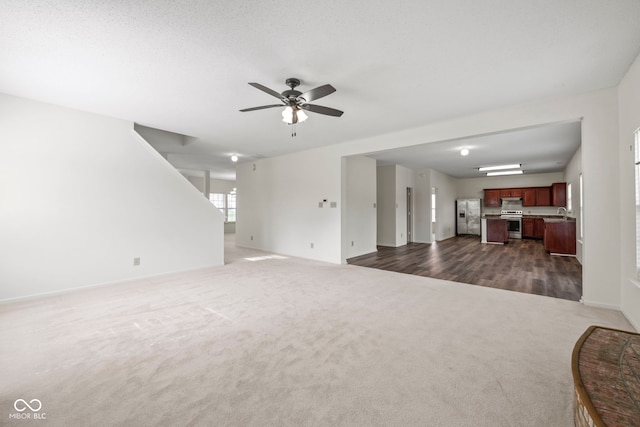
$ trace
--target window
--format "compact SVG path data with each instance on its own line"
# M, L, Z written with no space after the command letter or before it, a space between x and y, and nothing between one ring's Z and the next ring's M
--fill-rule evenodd
M215 193L210 193L209 198L209 199L213 204L216 208L218 208L224 215L225 211L225 194Z
M230 222L235 222L236 220L236 196L233 192L233 194L228 194L227 197L227 221Z
M636 229L636 276L640 279L640 129L637 129L634 134L634 140L635 184L635 207Z
M433 189L432 187L431 202L431 220L434 224L436 221L436 191L435 186Z
M572 184L570 181L567 185L567 211L570 212L572 211Z
M226 222L236 222L236 194L234 189L230 194L216 193L210 193L209 198L212 204L222 212L225 217Z
M582 172L579 176L579 208L580 228L579 233L581 241L584 237L584 228L583 223L584 225L583 210L583 177Z

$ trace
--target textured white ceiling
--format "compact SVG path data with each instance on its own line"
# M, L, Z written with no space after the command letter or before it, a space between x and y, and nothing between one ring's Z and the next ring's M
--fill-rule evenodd
M230 165L223 157L233 152L242 156L263 157L376 135L488 109L616 86L640 50L640 0L538 0L428 1L336 0L190 1L158 0L120 1L62 0L0 0L0 92L16 95L124 119L147 126L193 137L189 144L176 147L187 168L196 152L201 158L194 168L211 167L213 176ZM287 77L300 77L303 91L330 82L338 92L314 102L345 111L341 119L312 114L307 122L298 126L296 139L290 137L290 128L281 122L279 108L240 114L239 109L272 103L276 99L246 84L255 81L281 92Z

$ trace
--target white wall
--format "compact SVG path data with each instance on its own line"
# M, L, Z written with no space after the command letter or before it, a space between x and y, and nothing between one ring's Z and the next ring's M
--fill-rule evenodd
M234 181L225 180L210 178L210 185L209 192L214 193L229 194L236 186L236 182ZM185 176L185 177L203 196L209 198L204 193L204 177ZM236 226L236 222L224 222L224 233L235 233Z
M396 165L377 166L377 244L383 246L396 247Z
M413 232L413 241L417 243L432 243L431 204L431 173L430 169L413 171L413 177L414 189L413 193L414 201L413 205L414 209L414 214L413 219L414 223Z
M345 163L346 171L346 189L344 201L346 210L346 231L343 227L343 233L346 237L346 245L343 255L345 259L369 253L376 252L377 232L377 211L376 207L377 189L377 173L376 160L365 156L352 156L347 158Z
M621 273L620 279L622 310L637 330L640 330L640 285L636 277L636 236L640 230L636 230L635 217L636 212L634 186L634 152L630 149L633 145L633 132L640 127L640 59L637 58L618 88L619 104L619 138L617 155L620 172L619 186L621 197L620 209L611 216L615 218L618 214L621 227L621 255L619 264ZM617 222L614 218L613 222Z
M298 256L341 264L343 246L341 238L342 204L342 159L331 149L319 149L261 160L254 163L245 163L237 165L237 206L236 245L264 250L281 254Z
M190 269L223 264L222 216L200 194L133 130L133 123L0 94L0 136L3 152L0 162L0 271L0 301ZM133 257L140 257L141 265L133 266Z
M457 191L458 180L449 176L434 170L430 170L431 178L431 185L436 188L437 193L436 198L436 216L435 235L436 241L444 240L455 236L456 228L456 199L458 198Z

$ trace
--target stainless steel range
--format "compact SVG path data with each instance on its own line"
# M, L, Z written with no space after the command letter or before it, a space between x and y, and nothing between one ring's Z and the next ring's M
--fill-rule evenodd
M508 237L512 239L522 239L522 218L523 214L522 207L522 202L520 198L502 198L502 208L500 218L507 219Z

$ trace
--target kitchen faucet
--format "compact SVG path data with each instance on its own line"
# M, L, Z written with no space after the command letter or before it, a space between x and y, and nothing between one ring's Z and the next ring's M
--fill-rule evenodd
M557 210L557 214L560 214L562 210L563 211L564 211L563 215L563 219L566 219L567 217L567 209L564 207L559 207Z

